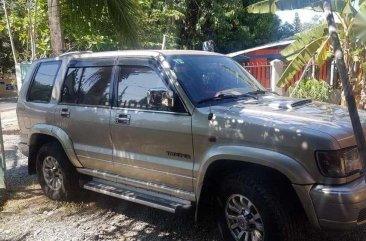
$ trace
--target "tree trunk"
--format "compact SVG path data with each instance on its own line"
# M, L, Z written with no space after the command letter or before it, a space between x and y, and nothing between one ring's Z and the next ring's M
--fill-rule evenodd
M9 16L7 12L6 4L5 0L3 0L3 4L4 12L6 19L6 21L9 37L12 50L13 57L15 65L17 64L17 61L15 48L13 39L11 29L10 23Z
M58 0L48 0L48 8L49 24L51 40L52 55L55 56L61 55L64 49L64 42L61 25L60 16L60 1Z
M366 146L363 128L361 124L358 112L354 95L350 82L346 64L345 59L344 53L342 49L337 31L335 22L330 3L328 1L324 1L324 12L325 12L329 27L329 33L333 41L333 46L335 59L343 87L343 92L348 105L348 109L353 129L354 134L358 148L361 160L362 160L363 170L365 170L366 166ZM350 65L348 68L352 68ZM366 181L366 175L365 178Z
M32 16L32 12L33 4L32 0L29 0L28 3L28 8L29 26L29 32L31 47L31 61L33 61L34 60L36 55L35 44L34 28Z

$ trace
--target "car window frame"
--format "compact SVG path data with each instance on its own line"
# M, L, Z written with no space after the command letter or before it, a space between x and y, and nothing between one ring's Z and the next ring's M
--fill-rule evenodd
M51 102L53 90L54 90L55 84L59 74L60 74L60 70L62 65L62 61L60 60L47 60L49 61L44 61L37 63L31 76L29 84L27 90L26 98L26 102L31 103L40 103L47 104ZM58 68L56 72L56 74L53 80L51 93L49 97L48 101L34 100L30 100L29 98L31 90L37 74L42 64L47 64L49 63L58 63Z
M115 73L113 86L112 107L113 109L128 110L144 112L161 113L167 114L184 115L190 115L187 107L175 86L171 82L168 76L164 71L164 69L158 61L153 58L133 57L122 57L124 58L119 58L116 64L116 71ZM122 107L118 106L118 86L121 68L124 66L134 66L149 67L160 77L159 73L162 73L164 77L168 80L172 90L179 99L184 108L184 112L169 111L149 109L139 108L134 108ZM158 69L159 65L161 68L161 70ZM161 81L165 81L162 78Z
M188 90L185 85L183 85L179 79L176 79L176 80L180 85L183 91L191 103L194 107L195 108L202 108L218 105L218 103L213 102L209 103L199 104L194 99L191 94ZM218 55L215 57L224 57L232 60L234 63L236 65L243 70L244 73L250 78L256 82L261 86L263 87L263 91L265 91L266 90L264 86L248 71L236 61L230 57ZM180 55L170 55L167 60L170 65L171 58L176 57ZM225 103L232 102L232 100L228 99L230 100L224 100L221 102L219 103ZM174 72L173 68L172 70L171 68L170 71ZM212 56L210 57L214 57L216 56ZM189 56L191 55L186 55Z
M114 58L96 58L94 59L87 59L75 60L71 60L66 69L63 79L61 87L60 96L58 103L58 105L62 105L82 107L92 107L110 109L112 108L112 103L114 80L116 68L115 61L117 60ZM78 68L82 69L81 78L83 75L86 67L87 68L94 68L101 67L111 67L110 83L109 94L109 105L93 105L74 103L70 103L62 102L62 91L70 68ZM81 83L79 83L78 89L78 93L77 102L79 101L79 93L81 85Z

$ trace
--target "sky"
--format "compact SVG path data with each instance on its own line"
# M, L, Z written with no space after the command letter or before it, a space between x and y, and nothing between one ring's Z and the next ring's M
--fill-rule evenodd
M311 22L312 22L312 18L317 15L323 16L321 15L324 13L320 12L315 12L312 10L289 10L287 11L277 11L276 13L282 21L282 23L285 23L286 21L289 23L293 23L294 21L296 11L297 12L299 13L299 16L302 23Z

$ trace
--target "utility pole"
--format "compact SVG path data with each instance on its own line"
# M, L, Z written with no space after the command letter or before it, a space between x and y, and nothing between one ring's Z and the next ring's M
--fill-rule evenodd
M366 170L366 146L364 134L362 126L360 120L354 96L352 87L350 83L347 68L344 59L344 53L342 49L339 37L337 31L336 25L331 6L330 2L324 0L324 10L328 24L329 28L329 33L332 39L335 59L336 64L339 72L340 78L342 82L343 89L346 100L351 121L354 133L358 148L359 153L362 163L363 169Z

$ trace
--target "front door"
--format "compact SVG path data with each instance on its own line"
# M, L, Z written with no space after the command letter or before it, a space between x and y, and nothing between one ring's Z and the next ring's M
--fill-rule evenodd
M112 151L112 143L110 137L110 128L109 124L111 115L110 94L113 65L113 59L108 67L103 61L89 62L85 62L72 64L69 68L62 88L61 99L56 111L56 119L57 125L67 132L73 143L76 154L82 165L86 168L110 172L113 172Z
M187 191L192 191L193 150L192 145L191 122L191 117L188 113L166 77L158 67L151 66L151 62L143 59L136 59L127 61L120 61L118 75L115 94L115 106L112 111L111 128L111 134L113 142L113 153L115 168L115 172L120 175ZM147 97L148 92L154 89L165 89L174 92L174 107L154 107L148 104Z

